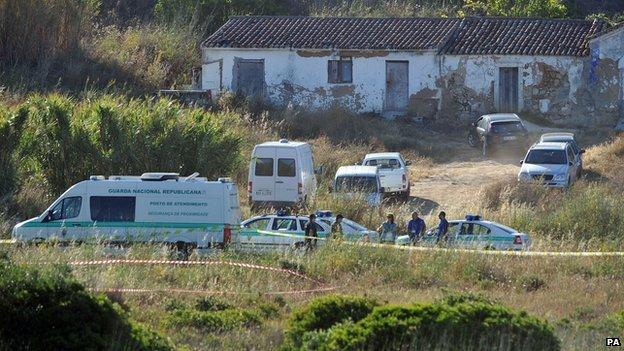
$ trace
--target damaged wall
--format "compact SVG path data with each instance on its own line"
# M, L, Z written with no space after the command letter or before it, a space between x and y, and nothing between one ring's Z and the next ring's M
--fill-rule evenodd
M292 103L313 109L326 108L338 103L356 112L383 112L385 104L386 80L385 64L387 60L409 61L408 77L409 103L408 109L415 114L429 114L421 117L433 117L439 105L439 94L435 84L438 67L435 52L397 52L378 50L355 51L351 50L256 50L218 49L204 49L203 56L204 62L223 60L222 79L224 89L232 89L235 59L264 59L266 95L272 102L279 104ZM336 84L328 83L328 60L338 60L342 56L352 57L352 83L342 83Z
M615 30L593 39L590 42L590 58L588 64L586 82L588 89L587 95L595 110L591 112L595 119L613 125L624 118L624 26Z
M338 104L357 112L370 112L383 113L385 109L386 79L386 61L408 61L408 95L407 116L444 119L463 122L472 120L482 114L496 112L517 112L534 115L564 125L586 125L590 123L612 124L619 112L622 92L620 87L624 74L624 30L592 41L592 57L495 55L438 56L434 51L402 52L379 50L354 51L327 50L251 49L205 48L203 54L204 62L219 61L223 89L231 90L235 76L234 61L242 59L262 59L264 63L265 97L277 104L293 104L312 109L325 109ZM503 111L501 88L501 70L505 66L517 71L517 104L517 111ZM342 56L352 57L352 83L328 84L328 60L338 60Z
M551 56L485 55L443 56L441 63L441 75L436 84L442 89L442 107L440 114L446 117L453 117L462 120L471 120L482 114L496 112L515 112L535 114L553 121L567 122L576 119L575 108L578 104L576 95L581 87L584 62L582 58ZM506 67L517 69L517 111L506 111L502 104L500 71Z

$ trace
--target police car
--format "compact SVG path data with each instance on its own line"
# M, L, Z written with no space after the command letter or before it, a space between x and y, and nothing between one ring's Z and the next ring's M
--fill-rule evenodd
M514 250L528 250L531 245L531 240L528 234L519 232L514 229L498 223L484 220L479 215L468 215L462 220L455 220L449 221L448 238L447 245L460 248L477 249ZM436 245L437 226L427 231L420 240L420 244L424 246ZM396 244L401 245L406 245L410 244L409 236L403 235L396 238Z
M297 247L302 246L305 242L305 227L309 220L309 215L292 215L284 211L277 211L277 213L252 217L242 222L237 242L242 248L246 246L261 247ZM342 224L344 239L352 241L374 242L378 241L378 234L368 229L353 221L343 218ZM330 211L316 211L316 220L317 236L320 238L328 238L331 232L331 225L336 219ZM322 244L324 240L319 240L317 244Z

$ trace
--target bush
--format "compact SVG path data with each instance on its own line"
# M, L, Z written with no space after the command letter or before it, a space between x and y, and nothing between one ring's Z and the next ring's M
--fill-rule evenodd
M233 309L229 309L218 311L200 311L188 309L181 309L171 313L168 318L168 324L171 326L189 326L203 330L207 332L225 332L240 327L247 327L260 324L262 320L261 315L256 310Z
M356 323L348 323L337 325L329 330L324 339L325 343L319 346L318 350L389 350L406 349L423 350L432 349L465 350L559 350L560 344L553 332L553 328L544 322L523 312L514 312L502 306L486 302L457 302L453 304L439 302L427 305L399 306L389 306L377 307L365 318Z
M0 297L0 349L63 350L172 350L171 346L166 339L149 330L145 326L131 322L119 306L112 303L103 296L92 296L71 276L66 268L58 267L43 270L13 265L5 261L0 263Z
M0 105L0 140L3 140L0 144L0 194L7 194L14 190L16 173L17 173L13 153L19 141L27 113L24 109L19 109L15 111L11 111L6 107Z
M275 317L278 313L278 308L274 303L253 301L253 307L245 308L239 308L212 296L200 298L196 301L194 309L186 307L185 305L176 303L172 304L168 308L171 312L167 318L167 325L176 327L183 326L188 326L208 332L224 332L243 327L248 327L262 324L263 320Z
M196 171L209 178L227 175L238 167L241 140L224 126L219 116L199 109L185 108L167 99L147 100L126 100L112 96L105 96L78 101L59 95L33 96L16 109L27 110L27 122L18 151L23 165L21 171L26 174L41 174L51 194L57 195L73 184L93 174L139 174L150 171L168 171L190 174Z
M289 319L286 337L291 346L297 348L302 345L303 337L306 333L326 330L337 324L348 320L357 322L370 313L377 304L375 301L367 298L336 295L329 295L315 299L305 306L295 311Z

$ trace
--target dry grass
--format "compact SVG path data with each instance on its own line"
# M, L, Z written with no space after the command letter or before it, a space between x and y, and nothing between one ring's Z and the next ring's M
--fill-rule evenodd
M624 181L624 162L621 161L624 159L624 135L620 134L611 140L594 146L588 149L584 156L585 168L590 172L589 177L599 178L606 178L611 181L617 182L623 185Z
M618 330L588 330L586 326L601 323L612 314L624 309L624 267L620 258L513 257L435 252L409 252L332 243L312 253L286 252L260 255L229 252L216 252L208 258L275 266L285 265L296 266L308 275L323 280L326 285L336 287L339 293L366 295L384 302L398 303L429 302L451 291L469 291L483 294L515 309L525 310L558 325L557 332L564 342L564 349L596 349L608 334ZM101 266L73 268L73 274L88 287L110 288L117 287L162 289L171 288L194 289L224 292L228 303L247 309L260 301L280 305L278 314L254 328L242 328L214 334L206 334L200 328L167 326L166 321L174 304L194 305L197 296L176 294L116 295L111 296L128 308L133 318L146 323L172 338L178 346L190 349L274 349L281 343L285 320L292 309L308 300L311 295L286 295L274 297L260 297L263 292L301 289L310 287L310 283L275 272L259 271L227 266L208 266L188 267L131 265L109 267ZM40 247L10 248L9 255L16 263L38 264L110 257L110 253L100 246L60 247ZM136 246L120 255L129 258L158 259L168 257L167 251L157 247Z

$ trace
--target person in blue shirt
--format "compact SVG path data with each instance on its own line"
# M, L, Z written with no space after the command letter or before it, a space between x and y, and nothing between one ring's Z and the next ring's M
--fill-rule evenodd
M424 234L426 230L426 225L423 219L419 217L417 210L412 213L412 219L407 223L408 234L412 243L415 244Z
M447 235L448 231L449 223L446 219L446 215L444 211L439 212L439 217L440 221L438 225L437 232L436 240L436 244L440 242L441 239L444 239L445 243L448 240Z

